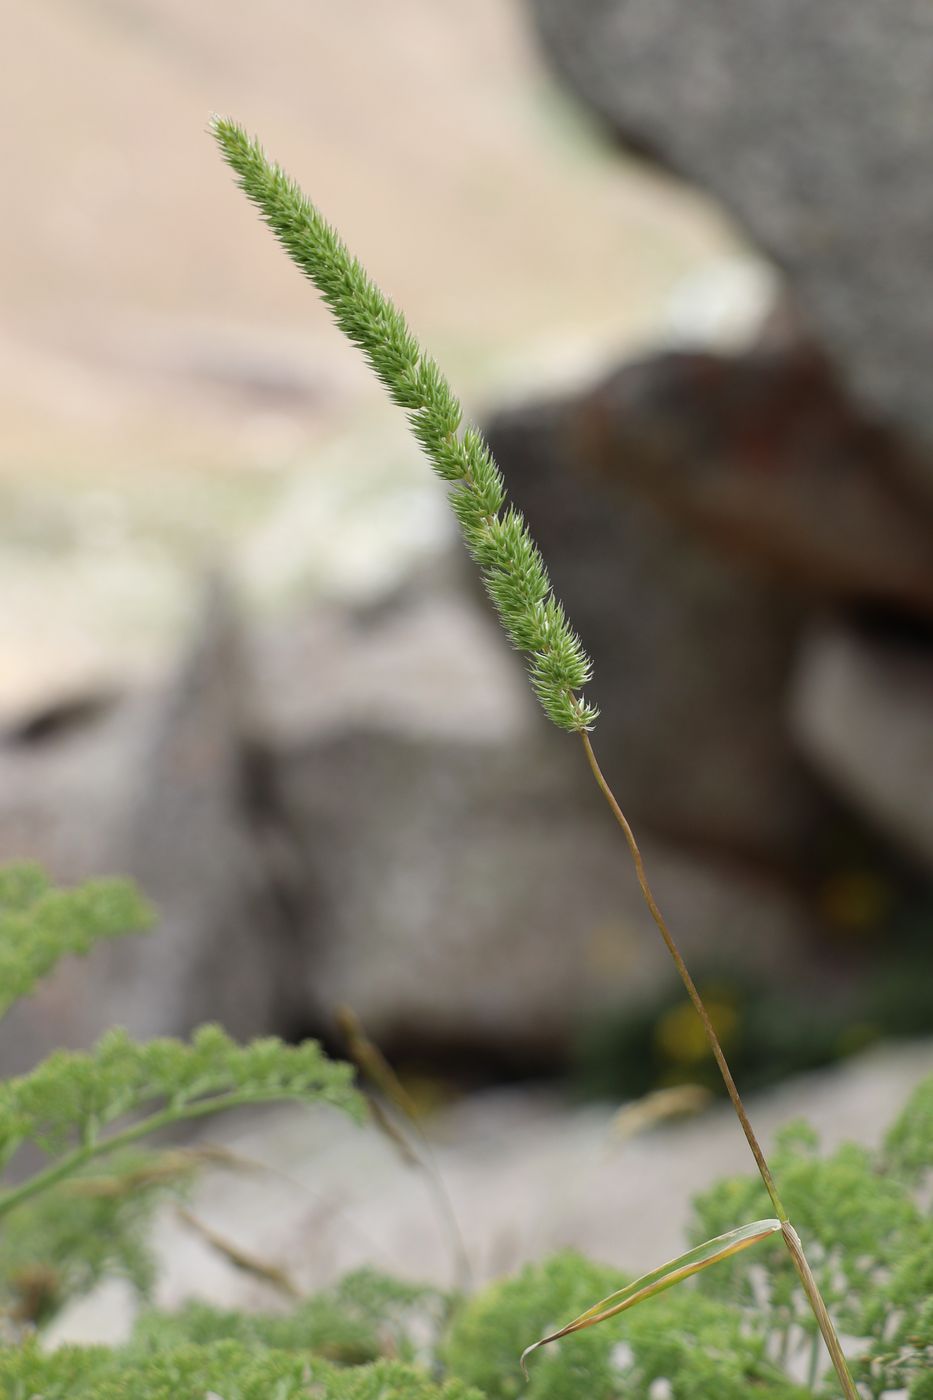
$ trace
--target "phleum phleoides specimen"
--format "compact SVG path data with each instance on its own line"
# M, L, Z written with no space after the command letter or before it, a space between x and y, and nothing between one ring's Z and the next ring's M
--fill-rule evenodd
M451 487L449 497L469 551L481 570L485 586L513 645L524 654L531 684L549 718L557 727L579 736L589 767L628 843L643 896L700 1019L777 1218L746 1225L691 1252L600 1303L536 1346L596 1323L779 1230L782 1234L848 1400L859 1400L839 1340L748 1117L703 1002L653 896L633 832L598 765L589 736L599 713L580 693L591 676L591 662L553 593L542 558L520 513L507 504L503 479L479 431L462 423L462 408L435 362L421 350L403 316L376 287L333 230L295 184L235 122L216 117L211 128L239 183L296 266L318 289L343 333L360 348L393 401L406 411L410 426L437 475Z

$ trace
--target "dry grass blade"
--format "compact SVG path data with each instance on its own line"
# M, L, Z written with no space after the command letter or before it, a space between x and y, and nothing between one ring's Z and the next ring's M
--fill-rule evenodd
M336 1013L337 1024L345 1039L349 1055L359 1070L403 1116L413 1133L417 1146L413 1144L377 1099L367 1096L373 1122L400 1154L404 1162L424 1173L450 1238L455 1264L456 1284L459 1291L468 1292L471 1286L472 1270L461 1229L445 1183L436 1163L430 1142L422 1126L417 1106L380 1050L368 1037L358 1016L349 1006L341 1006Z
M193 1175L200 1167L213 1164L219 1160L220 1150L206 1145L202 1147L171 1149L133 1169L115 1174L80 1177L66 1183L64 1188L68 1194L85 1197L114 1198L129 1196L142 1189L152 1186L180 1184Z
M667 1120L698 1114L707 1108L713 1099L712 1091L705 1086L694 1084L685 1084L654 1091L620 1109L613 1118L610 1127L611 1136L614 1141L626 1141Z
M367 1095L367 1103L372 1121L379 1131L393 1146L405 1166L418 1169L424 1168L424 1164L401 1130L388 1114L378 1099Z
M694 1248L598 1302L564 1327L528 1346L521 1356L522 1370L527 1379L527 1359L535 1350L571 1334L598 1324L667 1289L677 1283L781 1231L781 1222L775 1218L756 1221L708 1241Z
M207 1244L224 1258L236 1269L271 1286L292 1301L300 1301L304 1295L285 1270L280 1267L251 1254L212 1229L182 1206L177 1209L178 1217Z
M337 1010L335 1018L339 1029L344 1037L350 1057L364 1076L376 1087L414 1124L418 1124L418 1108L379 1048L368 1037L358 1016L349 1006L342 1006Z

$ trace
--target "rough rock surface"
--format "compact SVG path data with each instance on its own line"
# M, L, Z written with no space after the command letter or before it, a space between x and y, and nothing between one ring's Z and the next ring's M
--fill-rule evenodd
M698 351L660 353L627 363L580 400L577 431L585 453L621 511L627 508L622 492L635 489L723 556L740 562L805 598L933 614L933 506L911 488L905 450L899 439L860 418L822 357L806 344L793 340L780 345L763 344L737 356Z
M899 844L933 867L933 644L873 637L869 633L837 625L815 629L801 652L794 685L793 722L801 746L838 789Z
M140 1034L186 1031L199 1020L218 1018L236 1032L321 1032L339 1002L349 1002L386 1047L527 1069L558 1064L582 1018L666 995L672 972L640 898L625 847L590 780L578 743L546 726L495 626L452 570L363 613L331 612L245 642L225 592L215 590L189 651L173 677L152 693L26 720L0 748L0 860L29 852L64 880L128 869L161 911L157 931L65 968L5 1022L0 1040L2 1069L20 1069L57 1043L83 1043L116 1020ZM659 899L695 968L728 966L755 982L806 984L812 996L846 992L858 963L821 952L819 907L807 890L828 837L852 822L799 759L787 713L789 679L812 597L793 596L712 554L592 452L592 402L585 398L500 416L491 436L553 567L555 581L597 659L600 757L636 826Z
M176 1028L187 1028L208 1013L236 1035L274 1028L278 988L289 979L290 930L296 896L290 861L288 825L280 809L273 767L263 747L255 741L240 623L226 586L219 580L209 586L203 613L192 647L165 688L143 752L139 782L127 806L124 831L114 856L115 867L134 877L161 914L160 930L142 944L116 945L112 956L113 994L136 1033L151 1034L163 1030L168 1007Z
M11 735L0 753L3 799L0 809L0 859L30 858L43 862L58 881L71 882L105 873L134 876L160 915L155 932L98 948L87 960L70 960L4 1023L0 1043L3 1071L23 1068L56 1045L85 1044L116 1022L140 1036L187 1031L200 1020L218 1018L233 1034L258 1033L275 1025L279 987L289 983L288 896L275 836L287 832L276 811L265 753L252 743L238 625L227 591L219 584L211 588L196 634L176 673L148 694L124 697L60 737Z
M140 1034L185 1031L201 1019L216 1018L241 1035L274 1028L306 1033L325 1027L336 1004L349 1001L386 1043L443 1046L455 1053L478 1046L519 1064L553 1065L586 1012L664 993L672 973L639 896L625 848L588 775L578 745L540 721L519 671L485 614L438 589L430 606L406 596L367 618L333 615L310 626L301 645L291 632L244 649L224 595L215 595L178 675L146 702L126 702L67 739L1 753L0 859L30 851L66 878L124 870L134 873L161 913L156 931L66 968L4 1027L0 1058L20 1068L56 1043L80 1043L116 1020ZM688 950L707 963L737 958L752 977L792 979L804 965L812 920L801 897L779 875L728 850L696 850L648 830L642 837L659 893ZM28 793L37 833L50 803L57 803L42 841L20 844L22 804ZM407 677L419 700L408 706L404 657L422 659ZM70 766L56 764L66 741Z
M571 741L562 753L531 745L433 744L384 733L357 733L310 746L287 763L289 800L305 838L310 879L319 893L319 940L304 968L305 1007L323 1012L344 1001L353 1006L379 1040L392 1045L478 1046L546 1066L567 1046L582 1017L599 1009L637 1006L669 986L672 971L638 890L627 852ZM807 964L806 945L814 926L802 900L778 880L723 856L697 855L662 840L643 838L642 847L658 897L695 965L731 965L753 978L787 986Z
M933 445L933 405L927 371L933 357L933 326L928 303L933 187L929 174L929 95L933 87L933 13L925 0L820 0L574 0L529 0L545 49L555 69L583 101L626 143L713 195L784 273L804 317L866 407ZM923 479L933 487L933 473L927 460Z

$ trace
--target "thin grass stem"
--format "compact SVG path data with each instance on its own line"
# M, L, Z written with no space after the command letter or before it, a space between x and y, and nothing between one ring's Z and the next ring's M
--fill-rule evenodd
M630 852L643 898L667 948L691 1002L698 1015L730 1099L777 1217L781 1221L783 1238L793 1261L837 1374L846 1400L860 1400L836 1332L817 1283L807 1262L799 1237L790 1222L763 1151L751 1124L713 1024L677 944L660 910L648 880L643 859L631 826L599 766L588 734L584 729L581 738L588 763L594 778L623 833Z
M396 1072L374 1042L368 1037L358 1016L349 1006L341 1006L337 1013L338 1024L346 1040L348 1053L362 1075L369 1079L404 1118L415 1140L413 1144L390 1115L383 1110L377 1099L369 1098L375 1124L404 1154L408 1163L421 1170L434 1197L436 1207L449 1237L453 1257L456 1289L462 1294L471 1293L473 1285L473 1269L455 1208L429 1138L421 1122L418 1109Z
M395 403L406 411L411 428L439 478L451 487L450 502L508 636L517 650L525 655L531 683L549 718L562 730L580 734L592 773L624 834L633 859L642 894L700 1020L804 1288L831 1355L847 1400L859 1400L833 1326L747 1115L709 1015L651 891L634 834L597 763L588 733L600 713L578 693L591 677L591 662L553 592L543 560L522 516L507 504L505 483L481 435L471 428L462 429L462 408L435 362L423 353L401 314L372 282L316 208L280 168L267 160L260 145L233 121L215 117L210 127L239 183L297 267L317 287L345 335L360 348Z

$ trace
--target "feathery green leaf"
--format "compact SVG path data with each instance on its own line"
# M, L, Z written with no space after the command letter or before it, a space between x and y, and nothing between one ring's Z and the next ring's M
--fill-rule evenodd
M138 1045L122 1029L108 1032L91 1052L56 1052L27 1075L0 1084L0 1164L6 1163L22 1144L32 1143L58 1160L23 1184L0 1192L0 1215L95 1157L135 1141L158 1128L243 1105L280 1100L328 1103L363 1119L365 1103L352 1086L352 1067L329 1060L315 1041L292 1047L275 1038L264 1038L240 1047L217 1026L205 1026L195 1033L190 1043L163 1037ZM119 1126L130 1115L137 1115L129 1125Z
M0 1238L0 1310L24 1326L45 1326L65 1304L88 1293L105 1278L118 1277L127 1280L141 1297L150 1298L157 1267L151 1243L154 1212L167 1196L181 1196L192 1183L198 1164L197 1153L170 1151L159 1153L133 1152L119 1155L109 1166L108 1176L91 1175L86 1169L27 1203L4 1220Z
M32 992L37 982L68 954L85 954L96 942L148 929L152 919L151 911L130 882L122 880L95 880L73 890L51 890L39 867L20 863L0 870L0 1017L16 1001Z

